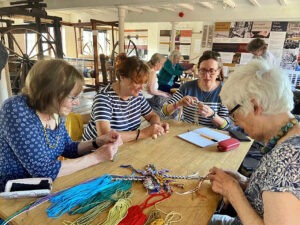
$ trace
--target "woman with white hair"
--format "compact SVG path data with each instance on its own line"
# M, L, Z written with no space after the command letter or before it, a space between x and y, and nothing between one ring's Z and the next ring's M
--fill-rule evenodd
M178 79L183 73L188 73L189 75L193 71L189 70L184 71L184 69L179 63L181 57L181 53L177 50L173 50L170 54L168 58L159 72L158 79L158 83L159 85L158 90L170 93L171 88L177 88L181 85L175 83Z
M214 215L210 224L235 224L254 225L265 224L280 225L287 224L291 225L295 224L299 224L300 218L300 128L298 120L290 112L293 108L293 95L290 82L288 76L279 69L269 66L266 61L254 60L249 63L239 68L233 73L225 83L220 94L222 101L231 111L229 113L236 125L242 127L249 136L256 140L266 143L262 150L264 154L258 166L249 179L236 172L223 170L215 167L210 170L209 178L211 182L213 191L222 195L233 207L237 213L237 218L221 215Z

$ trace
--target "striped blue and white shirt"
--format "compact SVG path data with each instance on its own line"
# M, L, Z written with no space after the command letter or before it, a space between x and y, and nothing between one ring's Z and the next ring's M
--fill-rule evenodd
M197 97L197 99L205 104L215 111L215 113L229 122L228 114L228 110L223 104L222 106L221 100L219 95L222 87L222 83L214 90L210 92L206 92L201 90L198 86L198 79L193 81L187 82L182 85L181 86L178 91L174 94L172 98L168 100L168 104L172 104L176 102L181 100L185 96L190 96ZM211 119L203 117L198 113L198 108L197 104L190 106L184 106L183 109L182 120L189 123L196 123L197 119L200 125L204 126L218 128L212 123Z
M112 89L111 85L107 85L107 86L100 90L95 97L93 103L90 122L84 131L83 140L89 140L93 139L97 137L96 122L103 121L109 121L111 129L119 131L132 131L138 129L141 123L141 116L145 116L149 114L153 110L140 92L138 97L131 96L128 100L124 100L120 99L116 92Z

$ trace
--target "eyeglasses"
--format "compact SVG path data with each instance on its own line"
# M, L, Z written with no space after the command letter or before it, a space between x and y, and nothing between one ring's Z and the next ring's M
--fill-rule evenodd
M241 107L240 103L239 105L238 103L233 109L229 111L228 117L234 122L236 121L233 115L233 113Z
M70 101L73 102L79 100L81 96L81 94L80 94L76 96L72 96L68 95L67 97L72 100Z
M215 75L219 69L211 69L207 70L207 69L202 68L198 70L199 74L205 75L207 73L210 75Z

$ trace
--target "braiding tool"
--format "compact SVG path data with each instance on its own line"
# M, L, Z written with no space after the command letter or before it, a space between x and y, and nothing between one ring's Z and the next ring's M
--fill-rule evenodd
M201 178L200 180L199 178L199 182L198 184L194 189L184 192L175 192L176 194L181 195L191 194L196 192L200 189L202 184L203 184L204 181L208 179L209 174L205 175L207 176ZM201 195L203 197L206 198L206 196ZM198 192L199 196L200 194Z
M119 224L120 225L143 225L147 219L147 217L142 211L147 208L154 205L159 202L163 201L165 199L170 197L170 194L165 192L163 192L161 193L151 194L144 202L139 205L132 206L130 207L126 216ZM161 197L161 198L153 202L149 203L147 202L156 197Z

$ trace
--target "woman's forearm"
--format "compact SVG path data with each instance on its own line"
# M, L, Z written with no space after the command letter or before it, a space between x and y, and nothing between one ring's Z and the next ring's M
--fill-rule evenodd
M221 129L224 129L227 125L228 124L227 120L220 116L215 112L215 117L212 118L212 123L214 124Z
M61 160L61 167L57 176L58 177L65 176L81 170L97 164L98 163L102 161L96 158L93 154L89 154L84 156L74 159Z
M163 113L168 116L173 114L175 111L181 107L182 107L182 103L181 101L177 101L177 102L169 104L165 104L163 107Z
M249 202L241 188L239 191L232 191L230 196L228 196L228 200L229 200L231 204L234 208L241 220L243 225L254 225L252 224L259 225L264 225L263 219L262 219L252 207Z

